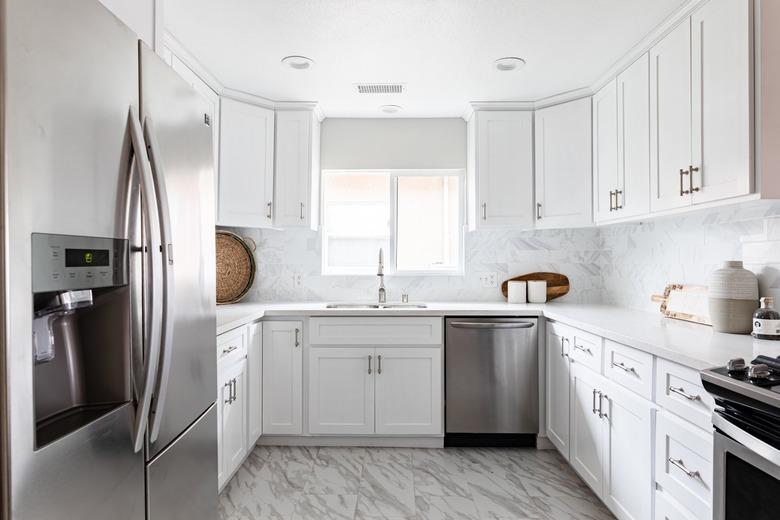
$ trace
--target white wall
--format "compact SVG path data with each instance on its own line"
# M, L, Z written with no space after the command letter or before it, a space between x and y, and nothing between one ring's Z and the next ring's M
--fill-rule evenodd
M466 122L459 118L413 119L370 119L328 118L321 125L321 165L323 169L466 169Z
M155 48L156 20L159 20L161 11L160 5L163 0L99 0L105 6L118 18L129 27L150 47Z

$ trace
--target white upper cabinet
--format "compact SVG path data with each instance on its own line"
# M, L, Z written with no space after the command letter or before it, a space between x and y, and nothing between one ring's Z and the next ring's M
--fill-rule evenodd
M533 113L529 111L477 111L468 123L468 188L469 196L468 221L470 229L506 227L533 228Z
M535 134L536 228L580 227L592 225L592 147L591 98L586 98L538 110L535 115Z
M310 227L315 230L319 227L319 188L320 170L319 157L320 139L319 135L320 123L313 110L277 110L276 115L276 159L275 182L275 208L273 212L274 225L281 227Z
M651 209L658 211L746 195L754 190L752 150L753 143L752 116L752 1L710 0L650 50L651 136Z
M616 209L615 199L619 184L618 175L618 125L617 102L617 80L613 80L601 89L593 98L593 135L594 221L599 222L607 220L613 217L613 213Z
M223 97L221 101L221 136L220 167L219 171L217 224L224 226L250 227L255 228L272 226L274 158L274 112L262 107Z
M649 119L649 58L646 53L615 79L600 90L593 98L593 161L594 183L594 221L601 222L647 214L649 210L650 154L649 139L650 126Z
M753 191L753 169L752 158L753 136L752 101L752 16L751 1L739 0L710 0L691 16L692 95L693 147L691 181L693 187L692 200L694 204L749 194Z
M649 55L645 54L618 76L616 87L617 92L618 180L615 197L615 216L620 218L644 215L650 212L650 114Z
M690 166L691 158L691 90L690 67L690 23L687 19L650 50L651 172L651 210L658 211L684 206L690 204L690 198L684 195L689 185L684 173Z

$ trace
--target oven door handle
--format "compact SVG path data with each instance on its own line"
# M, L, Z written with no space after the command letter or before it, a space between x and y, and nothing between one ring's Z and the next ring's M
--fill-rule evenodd
M780 466L780 451L772 446L750 434L727 420L714 411L712 421L714 426L732 439L773 464Z

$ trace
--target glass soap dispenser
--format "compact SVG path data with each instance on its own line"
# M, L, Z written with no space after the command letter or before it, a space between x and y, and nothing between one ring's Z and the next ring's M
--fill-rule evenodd
M773 340L780 340L780 314L774 307L774 297L762 297L760 300L760 308L756 310L753 316L753 327L752 336L758 339Z

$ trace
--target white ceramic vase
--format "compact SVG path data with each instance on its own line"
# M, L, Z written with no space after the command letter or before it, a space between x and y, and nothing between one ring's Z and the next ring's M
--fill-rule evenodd
M722 267L711 274L708 285L708 296L711 321L715 330L721 332L744 334L749 334L752 330L752 316L758 304L759 293L756 275L743 267L743 261L726 261Z

